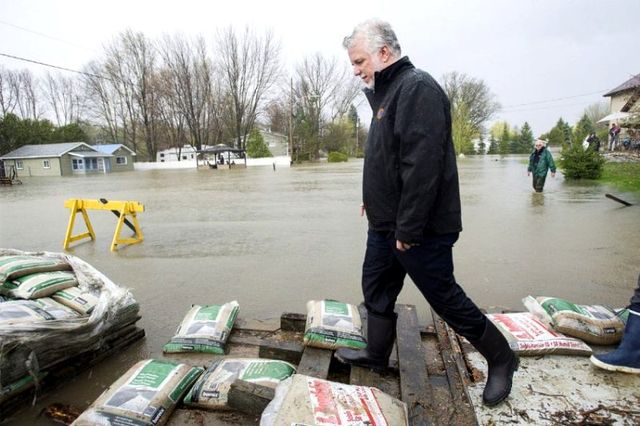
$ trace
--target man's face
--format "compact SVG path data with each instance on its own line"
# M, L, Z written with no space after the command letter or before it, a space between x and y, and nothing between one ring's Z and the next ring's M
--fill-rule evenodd
M378 50L375 54L371 54L367 48L363 38L358 38L347 51L353 68L354 75L360 78L368 89L373 89L374 85L374 73L380 71L384 68L385 48Z

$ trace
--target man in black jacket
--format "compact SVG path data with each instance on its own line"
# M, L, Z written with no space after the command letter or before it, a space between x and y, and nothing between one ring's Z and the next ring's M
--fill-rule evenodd
M488 361L489 373L483 396L484 403L491 406L503 401L510 393L513 375L518 366L518 359L499 330L489 321L466 295L454 278L452 248L462 228L458 177L455 153L452 141L450 106L448 98L436 81L426 72L416 69L407 57L401 57L401 49L394 32L388 23L374 20L360 24L344 42L356 76L362 79L373 114L366 145L363 178L363 199L362 212L366 212L369 225L366 254L363 265L362 286L367 313L367 348L361 351L343 348L336 351L336 357L343 362L378 369L386 368L396 335L396 317L394 307L407 273L433 308L455 331L469 340Z

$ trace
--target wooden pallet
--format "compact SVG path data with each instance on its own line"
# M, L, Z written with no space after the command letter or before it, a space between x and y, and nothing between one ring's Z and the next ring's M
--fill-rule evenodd
M281 316L280 323L270 327L264 324L256 328L253 323L236 324L228 342L228 356L240 356L269 358L282 360L296 364L298 373L345 383L377 387L386 393L405 402L408 406L410 425L477 425L477 419L464 383L469 380L462 352L456 335L434 314L435 322L425 329L419 326L415 305L397 305L398 320L397 327L397 340L390 361L389 369L381 373L368 369L343 365L334 358L331 350L308 347L301 344L307 316L294 313L286 313ZM172 426L185 425L258 425L261 411L273 397L273 390L245 382L235 382L229 396L229 404L236 410L229 412L215 412L179 407L170 418L168 424ZM165 357L196 365L207 366L214 357L197 354L169 354ZM360 311L366 325L366 311Z

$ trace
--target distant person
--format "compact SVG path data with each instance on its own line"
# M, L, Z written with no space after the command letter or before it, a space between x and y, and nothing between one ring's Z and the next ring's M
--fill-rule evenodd
M616 149L619 135L621 128L616 124L618 123L612 123L609 132L609 151L613 151Z
M586 140L589 148L593 151L595 152L599 152L600 146L600 141L595 132L591 132L587 138Z
M535 148L530 156L528 168L528 176L533 175L532 181L534 190L537 192L543 192L546 178L548 171L551 170L551 174L555 179L556 167L553 158L550 152L546 147L546 142L539 139L535 141Z
M367 215L368 227L366 251L362 269L362 288L367 315L367 348L362 350L339 348L334 355L340 362L377 369L387 369L396 336L396 320L395 305L407 274L437 314L459 334L465 337L488 362L487 382L483 392L483 403L491 407L505 400L511 391L513 374L518 367L519 360L500 331L479 309L455 280L452 250L461 230L461 208L455 150L452 141L450 103L444 91L431 75L414 67L407 56L401 56L401 47L391 26L383 21L371 20L358 25L344 41L355 75L363 81L367 98L373 111L373 118L368 134L363 172L363 201L360 212Z
M224 165L225 163L224 157L222 153L220 153L218 157L218 160L219 164Z
M628 309L629 313L621 343L615 351L604 354L594 355L591 356L591 362L598 367L611 371L623 372L625 373L640 374L640 275L638 279L638 284L631 299Z

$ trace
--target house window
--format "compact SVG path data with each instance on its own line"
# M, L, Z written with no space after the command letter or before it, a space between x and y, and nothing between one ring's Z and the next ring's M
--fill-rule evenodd
M183 155L182 158L182 160L187 160L187 156L185 155Z
M45 169L49 169L51 168L50 163L51 162L47 159L46 159L44 160L43 161L43 168Z
M120 156L116 157L116 164L121 165L126 165L127 163L127 158L124 156Z
M163 158L164 158L165 154L164 153L160 153L160 157Z
M82 159L73 159L72 162L72 166L73 170L83 170L84 168L84 164Z
M18 170L22 170L24 166L23 165L23 161L21 160L16 160L16 169Z
M87 158L85 162L85 166L87 170L96 170L98 169L97 162L97 158Z

